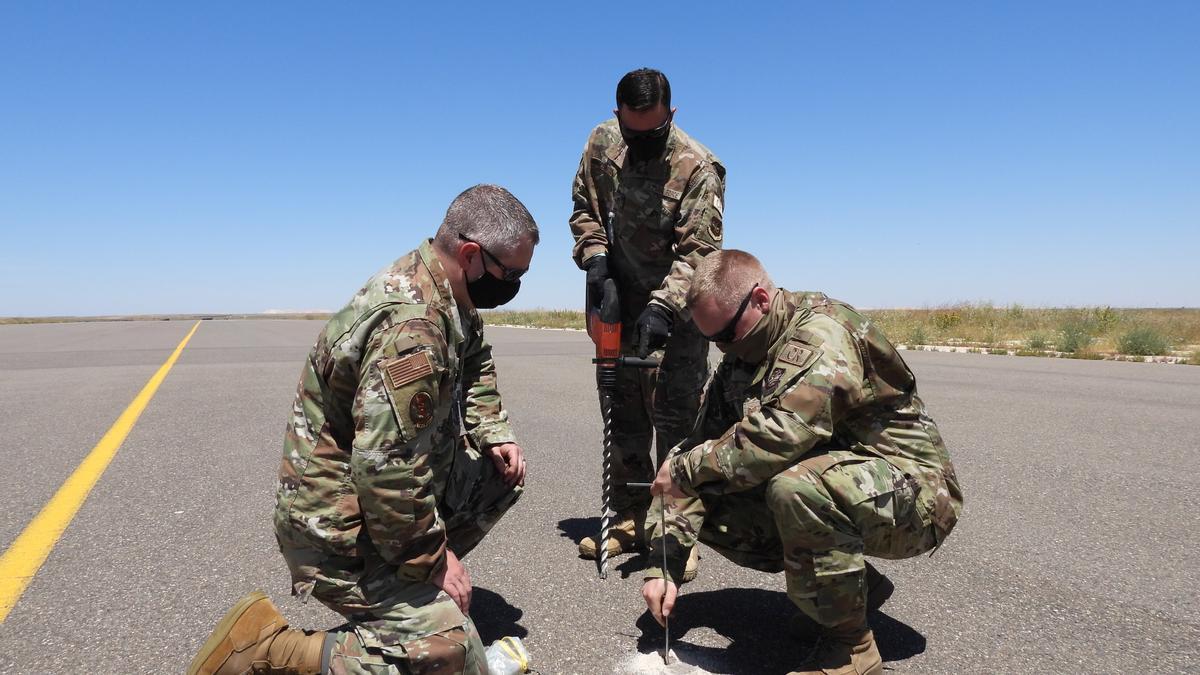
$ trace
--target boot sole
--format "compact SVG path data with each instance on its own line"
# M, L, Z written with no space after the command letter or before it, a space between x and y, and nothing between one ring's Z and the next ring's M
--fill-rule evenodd
M267 599L266 594L260 591L254 591L240 600L226 613L196 656L194 658L186 671L187 675L198 675L200 668L221 644L234 625L249 608L257 602Z

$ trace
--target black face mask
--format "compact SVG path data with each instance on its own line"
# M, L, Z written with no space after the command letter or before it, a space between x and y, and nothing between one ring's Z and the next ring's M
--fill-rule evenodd
M666 121L657 128L643 131L634 131L627 129L624 125L620 125L621 134L628 147L632 160L641 161L661 157L665 150L672 122L673 115L669 115Z
M477 279L473 281L467 281L468 294L475 307L481 309L491 309L510 302L518 294L521 284L521 280L507 281L495 276L485 268L483 274Z
M499 267L504 272L504 277L497 277L489 271L485 262L483 266L483 272L480 277L473 281L466 280L467 272L463 269L463 276L471 302L478 309L491 309L509 302L518 294L521 285L520 276L527 270L523 269L511 269L503 265L500 260L477 242L459 233L459 239L477 244L482 255L492 259L493 264Z

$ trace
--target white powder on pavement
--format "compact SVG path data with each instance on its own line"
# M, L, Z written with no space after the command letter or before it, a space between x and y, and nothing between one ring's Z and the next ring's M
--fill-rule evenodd
M640 653L630 657L613 673L625 673L631 675L707 675L711 672L696 664L687 661L698 661L693 655L684 650L684 658L681 660L675 650L671 649L671 665L665 665L660 652Z

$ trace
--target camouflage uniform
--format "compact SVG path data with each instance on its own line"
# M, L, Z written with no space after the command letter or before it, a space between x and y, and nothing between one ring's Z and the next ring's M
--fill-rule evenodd
M781 290L774 295L767 318L770 348L760 364L725 358L706 391L704 407L692 435L669 459L672 478L689 497L667 499L667 575L678 580L689 550L700 540L740 565L768 572L785 571L788 596L813 620L828 628L865 627L864 554L897 560L935 549L951 531L961 510L962 494L942 438L919 397L911 371L879 329L850 306L817 293L792 293ZM654 561L661 560L662 540L656 503L645 523ZM657 566L647 571L647 579L664 576Z
M306 599L310 594L348 619L350 629L338 635L332 663L334 673L485 673L481 644L473 623L429 580L444 565L447 546L460 557L470 551L518 498L522 489L506 486L493 464L476 449L514 440L497 391L495 369L477 312L461 312L430 240L373 277L324 328L304 367L286 434L274 520L277 537L292 576L293 594Z
M591 256L607 253L610 271L620 290L623 353L633 353L633 325L648 303L660 304L676 317L658 372L630 368L620 369L612 404L614 436L614 484L651 480L666 452L690 432L708 373L708 344L692 323L684 305L693 270L701 258L721 247L725 169L709 150L673 125L669 133L664 158L637 163L630 159L615 118L596 126L588 139L573 186L574 211L569 222L576 241L573 258L582 269ZM614 507L617 512L644 511L650 502L645 488L614 489ZM650 450L657 431L657 463L651 463ZM612 242L605 227L612 213Z

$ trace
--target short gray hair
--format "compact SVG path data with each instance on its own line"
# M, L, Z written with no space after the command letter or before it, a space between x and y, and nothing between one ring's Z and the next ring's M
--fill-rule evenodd
M757 258L751 254L737 249L725 249L713 252L703 258L694 271L686 301L688 308L693 307L703 298L713 298L720 309L724 311L733 311L756 284L770 292L776 290L765 269Z
M435 236L435 241L444 251L455 251L462 242L461 236L468 238L494 254L503 255L511 253L517 249L526 237L535 245L539 242L539 231L534 219L524 205L504 187L488 184L479 184L465 190L453 200Z

